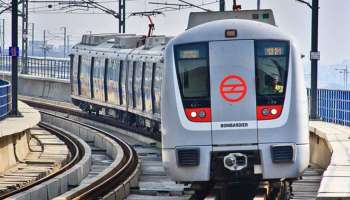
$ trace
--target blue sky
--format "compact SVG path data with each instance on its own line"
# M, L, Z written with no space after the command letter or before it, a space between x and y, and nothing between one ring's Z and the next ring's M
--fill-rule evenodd
M320 0L319 48L321 52L320 69L320 77L325 73L325 80L320 79L321 85L332 85L341 87L344 83L332 83L342 79L342 75L335 71L333 65L338 64L342 64L345 60L350 59L350 24L348 20L350 19L350 0ZM61 14L46 12L44 14L36 12L37 13L31 13L29 21L35 23L35 36L39 41L42 37L43 28L49 30L50 42L58 44L63 43L59 36L63 34L60 27L67 26L68 34L70 34L73 41L70 43L75 43L79 41L81 35L90 31L94 33L109 33L117 31L117 23L116 19L109 15L92 14ZM311 30L311 9L304 5L299 3L294 0L261 0L261 8L271 8L274 12L277 24L280 28L290 34L295 38L302 53L306 55L303 61L306 69L306 74L309 74L309 58ZM183 31L187 25L188 15L190 11L200 11L194 8L185 10L168 12L163 15L156 16L154 20L156 27L155 33L175 36ZM146 18L136 17L127 17L127 32L146 34L148 22ZM127 0L127 12L151 10L158 7L148 4L149 1L158 2L165 2L165 0ZM256 0L236 0L245 9L256 9ZM109 3L103 4L112 9L117 9L117 5L116 0ZM7 31L10 27L10 14L5 14L0 17L7 19ZM216 1L214 0L193 0L192 3L198 4ZM218 4L214 4L205 7L215 10L218 10ZM226 6L228 10L232 5L232 0L226 0ZM179 1L173 0L167 0L168 3L176 3ZM41 7L36 4L31 7ZM329 73L334 75L329 79ZM6 38L10 43L10 37ZM8 37L11 34L7 33Z

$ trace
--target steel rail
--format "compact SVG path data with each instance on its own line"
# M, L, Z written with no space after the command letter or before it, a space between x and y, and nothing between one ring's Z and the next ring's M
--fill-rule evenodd
M51 133L55 135L63 141L64 141L68 148L70 153L71 158L69 162L57 171L42 178L34 182L14 190L0 194L0 199L4 199L17 194L21 192L23 192L32 188L59 175L71 168L80 161L85 153L83 146L74 138L57 129L50 126L42 123L41 122L37 125L47 130Z
M123 150L124 155L121 161L118 165L96 180L89 185L73 193L66 198L75 200L82 199L86 200L91 199L97 199L100 197L102 197L115 189L122 184L133 174L137 167L138 163L138 158L137 154L133 148L128 144L124 141L110 133L101 129L94 127L93 126L52 113L44 111L40 111L41 113L65 120L96 131L111 139L117 143Z

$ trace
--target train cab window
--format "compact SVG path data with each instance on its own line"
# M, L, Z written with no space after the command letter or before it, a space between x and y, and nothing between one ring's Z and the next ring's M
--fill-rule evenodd
M209 70L208 47L208 43L193 43L189 44L175 46L175 52L176 66L178 75L180 91L183 99L208 99L210 95L209 84Z
M256 63L256 77L257 99L257 105L283 105L286 87L287 81L288 70L289 56L289 43L286 41L256 41L255 45Z

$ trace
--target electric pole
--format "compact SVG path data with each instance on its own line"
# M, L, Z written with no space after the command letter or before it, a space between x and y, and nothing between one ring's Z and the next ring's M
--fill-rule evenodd
M311 106L310 113L310 119L314 120L318 119L317 108L317 92L318 70L318 61L320 58L320 53L318 50L318 28L319 6L319 0L312 0L312 4L304 0L296 0L296 1L304 4L311 8L312 12L312 18L311 39L311 50L310 54L311 66L311 90L310 95L311 103L310 108Z
M311 50L310 56L311 62L311 115L311 119L316 119L318 118L317 111L317 95L318 67L318 61L320 58L320 54L318 51L318 25L319 5L319 0L313 0L311 10L312 8L312 21Z
M22 20L22 60L22 73L27 74L28 72L28 0L23 0L22 3L22 14L21 12Z
M220 0L219 4L220 2L219 7L220 12L224 12L225 10L225 0Z
M5 55L5 19L2 19L2 43L3 55Z
M66 27L62 27L64 32L63 34L64 36L64 55L63 53L64 56L62 57L66 57L66 38L67 36L66 31Z
M34 55L34 23L31 23L32 27L32 31L31 29L32 35L31 33L32 38L31 41L32 39L31 44L31 53L33 57Z
M70 51L70 37L71 36L67 35L67 52L69 55Z
M16 0L12 0L12 4L11 7L12 11L11 15L12 23L12 46L11 50L12 62L12 71L11 69L12 75L11 83L12 91L12 108L11 115L13 116L17 116L19 115L18 111L17 98L17 91L18 71L18 51L17 53L18 45L18 1Z
M344 90L347 90L348 89L347 85L348 81L348 74L350 73L348 69L348 65L346 64L345 63L345 68L337 68L334 70L341 72L339 73L343 74L344 82Z
M119 0L119 8L118 6L119 12L119 33L125 33L125 14L126 16L125 11L125 0Z
M44 30L43 33L43 49L44 57L46 60L46 30Z
M259 0L257 0L257 10L260 10L260 5L261 1Z
M1 21L0 28L1 42L1 55L5 55L5 51L4 47L5 49L4 38L4 31L5 33L4 28L5 28L4 25L4 20L6 19L2 19Z

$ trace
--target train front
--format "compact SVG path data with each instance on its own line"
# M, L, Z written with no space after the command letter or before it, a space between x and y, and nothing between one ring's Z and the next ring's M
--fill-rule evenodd
M298 177L309 164L309 152L307 100L300 57L289 36L281 32L277 27L266 24L247 20L220 20L203 24L188 30L171 41L166 48L165 57L165 68L162 89L162 153L164 166L167 172L174 180L184 182L263 180L278 180L282 179L292 180Z

